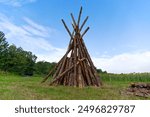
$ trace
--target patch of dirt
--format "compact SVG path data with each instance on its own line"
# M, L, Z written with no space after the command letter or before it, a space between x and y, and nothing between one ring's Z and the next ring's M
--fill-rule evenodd
M129 95L133 95L143 97L150 97L150 83L131 83L129 87L129 89L128 87L125 91L125 93Z

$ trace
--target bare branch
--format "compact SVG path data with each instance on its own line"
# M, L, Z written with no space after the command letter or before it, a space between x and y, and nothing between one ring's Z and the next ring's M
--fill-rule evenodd
M76 26L76 22L72 13L71 12L71 17L75 26Z
M85 20L83 22L80 28L80 32L88 19L88 15Z
M63 19L62 20L62 21L64 25L64 26L69 34L72 39L72 35L69 29Z
M78 23L77 24L79 28L79 26L80 20L82 12L82 6L81 6L78 18Z
M89 29L89 28L88 26L81 36L81 39Z

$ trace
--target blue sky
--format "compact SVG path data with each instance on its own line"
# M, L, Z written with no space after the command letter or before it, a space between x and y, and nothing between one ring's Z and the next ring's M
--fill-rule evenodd
M96 67L100 68L109 72L118 73L141 72L150 72L150 10L150 0L0 0L0 30L6 34L7 40L9 43L14 44L21 47L26 50L32 51L34 53L38 56L38 60L54 61L58 61L62 57L66 50L69 40L69 36L63 26L61 21L62 17L72 31L70 13L72 12L77 19L80 6L83 6L83 13L81 23L87 15L89 19L85 27L90 26L90 30L88 32L84 37L84 40L86 44L90 54L96 66Z

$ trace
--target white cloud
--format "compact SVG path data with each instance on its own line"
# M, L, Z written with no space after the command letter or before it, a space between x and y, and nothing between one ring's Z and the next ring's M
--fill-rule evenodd
M51 36L55 34L57 34L57 30L50 28L47 26L40 25L36 23L28 18L23 18L26 23L26 24L18 26L7 17L3 14L0 14L0 27L1 31L3 31L6 35L7 40L9 43L13 43L18 46L20 46L24 49L32 52L38 56L38 60L46 60L51 62L56 61L58 61L63 54L65 53L65 49L63 48L54 47L48 40L52 38Z
M51 29L48 27L40 25L34 22L28 18L26 17L22 18L28 23L28 25L24 25L23 28L27 31L35 35L41 36L42 37L46 37L44 38L49 37L50 37L53 32L54 34L56 30L55 30L51 28Z
M150 51L146 51L144 52L130 53L126 53L122 54L107 58L94 58L93 56L93 60L96 66L97 67L112 73L123 73L140 72L150 72Z
M30 3L36 2L38 0L0 0L1 5L2 4L9 5L15 7L20 7L25 4Z
M38 24L30 19L25 17L23 19L26 23L22 25L18 25L11 21L8 17L3 14L0 14L0 30L4 32L6 35L7 41L21 47L26 50L31 51L36 55L38 56L38 60L45 60L51 62L55 62L59 61L64 54L66 49L62 48L54 47L48 40L52 39L54 33L57 34L57 30L50 28L47 26L45 26ZM97 58L99 57L93 57L94 64L95 64L97 68L102 68L100 69L105 70L112 73L121 73L140 72L150 72L150 51L145 51L143 52L129 53L125 53L111 57L104 56Z

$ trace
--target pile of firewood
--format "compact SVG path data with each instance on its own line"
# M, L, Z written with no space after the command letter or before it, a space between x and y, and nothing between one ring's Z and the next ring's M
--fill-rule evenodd
M50 85L56 85L73 86L77 87L92 86L96 86L98 87L102 85L102 83L96 69L88 52L84 42L83 39L83 37L88 30L89 28L88 26L82 34L81 33L81 32L88 18L88 15L86 18L83 22L81 26L79 24L82 11L82 6L79 13L79 16L77 22L76 22L72 13L71 12L71 17L73 21L72 28L73 26L73 30L72 33L71 33L63 19L62 20L62 24L63 22L64 26L69 34L71 39L69 44L68 49L66 53L58 63L54 69L44 78L42 82L44 82L49 78L47 77L52 76L54 81L50 82Z
M145 97L150 97L150 83L132 83L128 89L126 91L127 94L136 95L136 96Z

